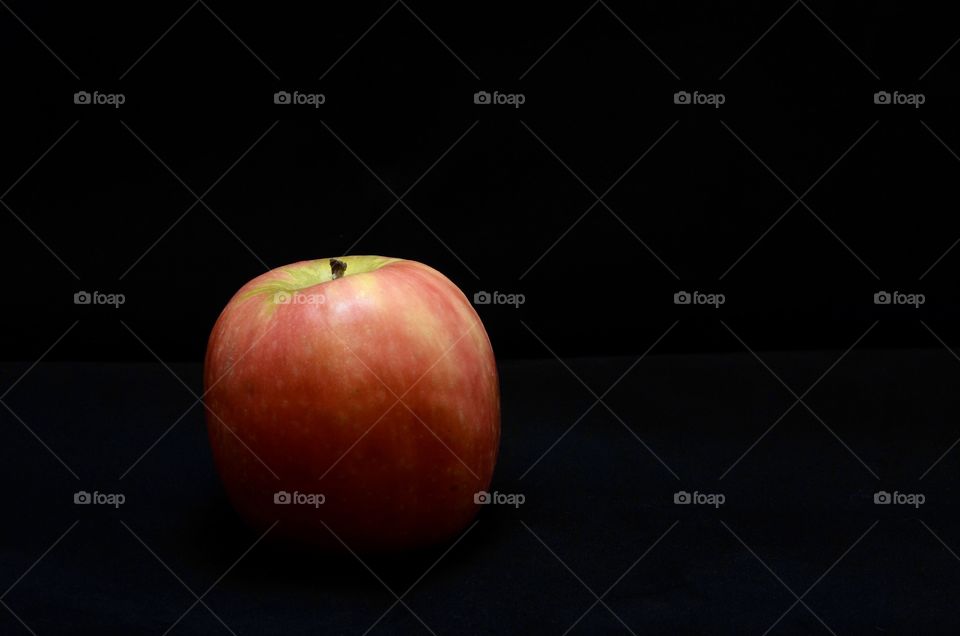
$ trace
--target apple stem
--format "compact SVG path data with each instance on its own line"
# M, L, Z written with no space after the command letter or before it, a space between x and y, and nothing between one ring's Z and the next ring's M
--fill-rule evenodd
M332 279L336 280L344 275L347 268L347 264L346 262L333 258L330 259L330 263L332 275Z

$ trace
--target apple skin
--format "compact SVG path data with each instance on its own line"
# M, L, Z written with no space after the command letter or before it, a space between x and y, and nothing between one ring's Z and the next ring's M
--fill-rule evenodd
M449 539L463 530L478 513L473 494L489 488L498 452L500 429L499 385L493 349L478 315L463 293L438 271L415 261L369 256L347 256L335 260L346 265L345 275L334 279L331 259L299 262L267 272L244 285L225 307L211 332L205 362L204 377L208 432L215 464L232 505L249 524L262 531L279 521L271 534L324 549L376 552L417 548ZM275 504L274 495L280 491L324 495L322 505Z

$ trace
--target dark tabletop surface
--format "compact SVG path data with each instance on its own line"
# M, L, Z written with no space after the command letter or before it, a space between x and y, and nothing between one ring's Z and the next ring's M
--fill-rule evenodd
M956 599L960 596L960 520L956 506L960 427L960 361L942 350L780 353L662 356L595 359L520 361L502 363L503 435L493 489L526 496L521 507L486 506L473 527L457 543L397 558L328 557L287 552L245 529L230 509L213 468L200 405L201 366L40 364L21 378L28 364L0 366L5 408L0 410L0 452L5 516L0 528L0 634L118 633L352 634L383 633L631 633L855 633L957 633ZM120 508L72 503L75 491L124 494ZM873 503L877 491L924 495L921 506ZM678 491L724 495L721 506L673 503Z

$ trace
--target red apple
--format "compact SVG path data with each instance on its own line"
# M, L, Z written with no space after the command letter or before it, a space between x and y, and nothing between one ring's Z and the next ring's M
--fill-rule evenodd
M216 466L233 506L253 526L263 529L280 520L273 533L323 547L341 548L340 540L353 550L380 551L417 547L448 539L464 529L477 512L474 494L489 487L497 455L500 427L498 378L491 344L475 310L460 290L441 273L416 261L372 256L349 256L296 263L270 271L245 284L224 308L209 338L204 374L208 432Z

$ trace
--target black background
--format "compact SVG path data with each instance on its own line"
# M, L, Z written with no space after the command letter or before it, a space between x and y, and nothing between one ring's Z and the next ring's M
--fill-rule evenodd
M956 55L942 56L956 39L953 22L936 11L882 3L796 5L771 29L790 5L595 6L551 49L587 8L501 5L439 8L383 4L351 9L196 5L157 42L188 6L48 6L38 3L12 8L64 60L62 65L6 10L2 24L5 95L2 239L3 265L23 282L3 297L8 325L1 344L6 358L34 359L43 343L22 337L24 330L52 339L79 318L78 330L51 354L60 359L148 360L152 357L117 324L126 320L166 360L200 360L212 322L236 288L268 267L351 252L408 257L436 266L469 294L482 290L525 294L521 309L480 308L500 358L542 356L545 350L520 324L521 318L561 355L640 353L673 319L685 322L661 351L742 350L716 319L745 326L756 347L784 349L846 347L864 323L884 319L867 344L879 346L934 346L917 317L948 336L957 316L955 243L960 231L952 206L957 174ZM926 293L928 303L918 312L874 307L873 294L881 290ZM726 293L727 303L717 312L672 304L677 290ZM72 305L76 290L124 293L128 302L118 311ZM272 104L276 90L323 93L327 101L320 109ZM118 109L72 103L75 90L123 93L127 101ZM677 90L723 93L723 107L675 105ZM524 94L521 108L472 103L476 90ZM873 104L878 90L925 95L921 108ZM31 231L77 275L57 261Z
M636 632L761 633L795 600L777 578L800 595L869 528L868 536L806 599L823 623L798 604L774 632L950 631L960 571L960 520L955 518L958 360L948 346L958 338L957 112L958 26L947 5L870 2L522 4L328 3L56 4L5 0L0 7L0 67L3 71L0 171L0 262L7 274L1 342L5 469L15 523L4 530L4 603L40 634L92 629L162 634L194 599L117 522L123 518L198 595L252 544L223 500L205 445L202 408L193 408L208 331L235 289L267 269L305 259L364 253L417 259L442 271L464 290L524 294L523 306L478 306L503 369L504 441L495 487L528 495L521 511L485 510L475 528L409 599L432 629L562 633L594 599L533 536L534 531L599 594L680 517L675 531L610 596L612 609ZM255 550L208 600L237 633L287 633L298 628L360 634L395 600L357 561L308 560ZM114 515L91 508L33 572L19 578L78 515L68 498L79 482L86 490L125 491L131 503ZM372 565L399 594L444 551ZM673 490L727 493L722 510L672 506ZM925 492L926 508L875 507L873 491ZM675 305L680 290L725 294L721 308ZM925 294L921 308L875 305L880 290ZM120 308L73 304L80 290L125 294ZM325 94L321 107L273 104L277 90ZM206 632L225 628L198 606L175 630ZM522 107L474 104L480 90L524 94ZM124 94L122 107L74 104L76 91ZM577 630L627 630L598 605ZM427 631L399 605L378 630ZM680 90L723 94L722 107L673 103ZM923 106L874 104L876 91L923 94ZM24 630L12 613L0 612L0 632ZM129 465L163 435L137 468Z

